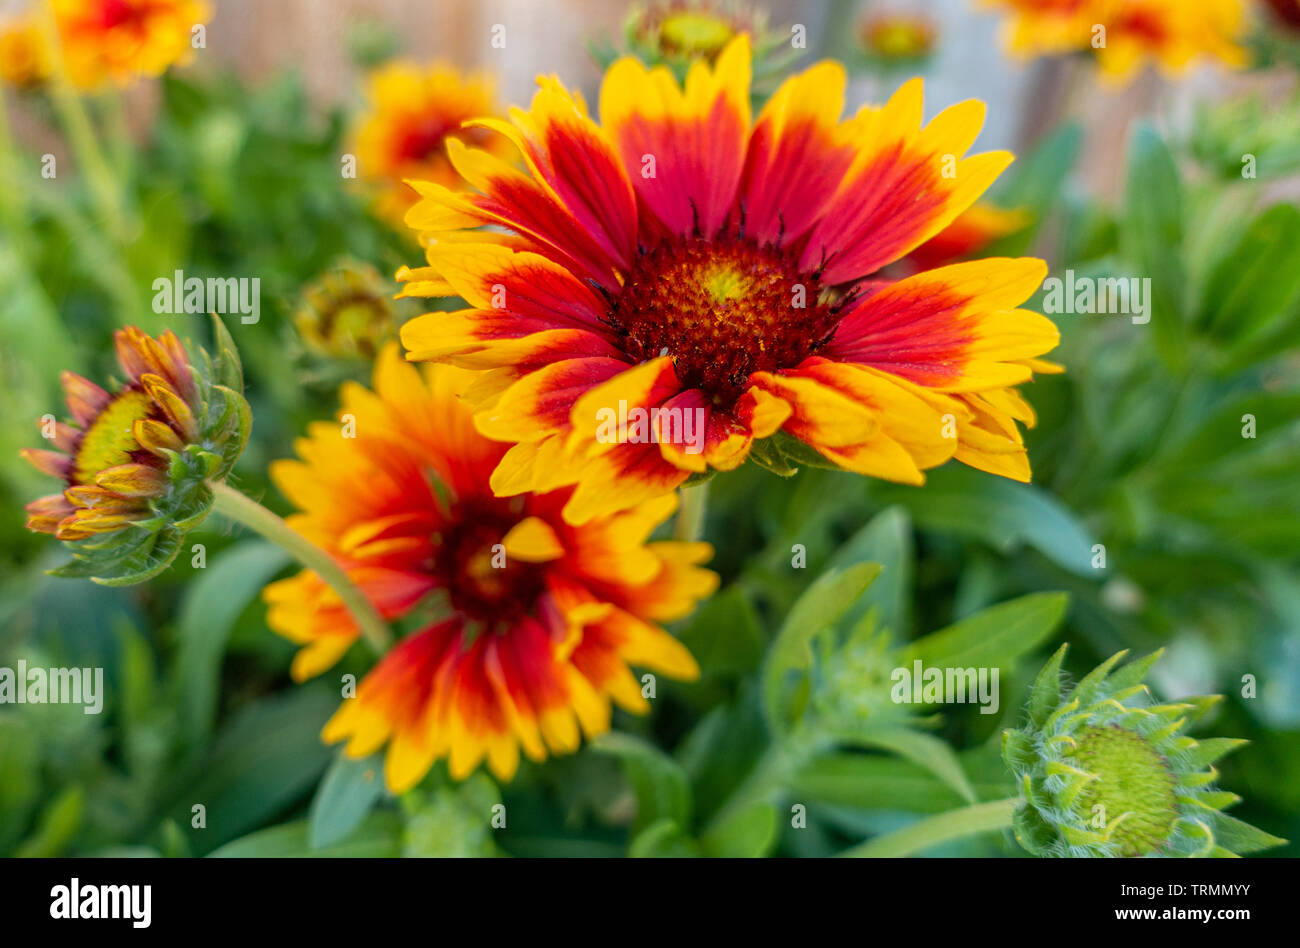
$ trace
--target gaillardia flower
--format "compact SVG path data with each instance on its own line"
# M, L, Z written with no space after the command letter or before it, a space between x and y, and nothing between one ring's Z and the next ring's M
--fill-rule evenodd
M205 356L196 366L178 338L169 330L156 339L131 326L115 333L116 354L126 380L113 393L70 371L62 376L71 421L59 422L50 414L38 423L54 449L25 449L19 453L38 469L65 482L62 491L29 503L27 527L72 543L73 562L52 572L56 575L89 576L108 585L138 584L164 570L176 556L185 533L204 519L214 503L207 482L223 480L241 452L249 434L250 414L242 393L242 373L228 336L217 320L219 358L214 364Z
M122 84L140 76L158 77L173 65L187 61L192 56L194 28L207 22L212 11L203 0L52 0L65 69L72 83L83 88L95 88L107 80Z
M986 259L887 282L870 277L938 233L979 197L1012 159L1005 151L962 157L980 130L985 106L973 101L954 106L921 127L922 82L907 82L884 107L866 107L841 124L846 74L839 64L824 62L786 81L751 123L748 38L741 35L720 54L715 68L696 62L681 89L668 71L623 58L608 70L601 93L601 125L591 119L581 98L545 77L529 111L477 122L516 143L528 165L526 173L455 141L447 146L452 163L477 193L416 181L423 198L406 216L425 242L428 267L400 272L408 295L460 295L472 308L422 316L404 325L401 337L413 360L442 360L488 372L472 390L480 431L514 444L492 475L492 488L503 496L577 484L564 516L574 524L672 489L694 474L734 469L750 456L779 470L774 454L912 484L950 458L1024 481L1031 474L1016 420L1032 423L1032 411L1013 389L1047 365L1035 359L1056 345L1059 333L1049 319L1017 307L1041 285L1047 266L1034 259Z
M1212 788L1217 776L1213 762L1247 742L1224 738L1196 740L1181 732L1217 702L1218 697L1200 697L1163 705L1150 704L1144 678L1160 651L1111 672L1126 652L1119 652L1094 670L1063 697L1059 671L1067 647L1062 646L1041 672L1032 690L1026 726L1004 732L1003 755L1021 785L1021 802L1014 819L1015 838L1032 854L1047 856L1232 856L1286 843L1221 811L1239 801L1237 795Z
M682 617L716 588L717 575L696 565L712 554L708 543L646 542L651 532L676 506L673 494L575 528L559 516L570 490L498 499L486 484L507 446L481 437L460 397L475 374L450 366L411 367L394 344L380 354L373 392L351 382L342 389L343 434L338 424L318 422L297 447L302 460L279 462L272 470L273 479L302 512L289 518L290 525L334 556L384 617L425 623L384 656L323 730L326 741L348 740L346 753L364 757L387 743L387 785L396 793L415 785L435 761L446 756L452 776L463 779L483 761L500 780L514 776L521 751L532 760L574 751L581 739L609 729L612 703L640 713L649 709L630 664L681 679L694 679L699 671L690 653L658 624ZM313 572L304 572L266 588L269 625L302 647L291 668L299 680L325 671L357 639L358 629L341 603ZM442 613L430 622L422 608L432 594Z
M12 18L0 24L0 78L11 85L26 87L38 85L48 77L50 65L47 46L34 16L28 15Z
M1240 43L1247 24L1243 0L982 0L983 5L1005 9L1010 15L1005 31L1008 47L1014 54L1027 56L1056 55L1077 50L1093 52L1104 77L1116 80L1127 80L1149 61L1171 75L1181 74L1199 57L1213 58L1234 69L1248 65L1248 56Z
M497 113L494 83L489 75L467 75L447 65L422 66L401 61L388 64L371 73L368 83L369 110L360 120L354 135L360 177L376 182L381 190L377 212L397 222L418 196L402 181L411 177L455 187L458 177L446 157L446 141L452 138L502 154L506 152L483 129L462 127L467 120Z

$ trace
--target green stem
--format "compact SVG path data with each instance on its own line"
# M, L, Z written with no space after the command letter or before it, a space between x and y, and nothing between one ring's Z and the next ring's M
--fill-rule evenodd
M703 534L704 519L707 506L708 481L689 487L683 487L680 492L680 505L674 529L674 536L677 541L692 542L699 540Z
M91 193L107 228L119 247L124 247L128 242L128 229L123 208L121 188L104 156L81 97L71 84L63 66L62 51L52 8L49 4L41 4L44 8L43 27L47 48L53 61L52 75L49 83L50 97L58 118L90 187Z
M250 529L278 545L326 582L339 597L356 622L363 636L378 654L383 654L392 646L392 636L385 623L366 596L352 581L334 558L293 529L280 517L225 483L211 483L215 498L215 510L229 519Z
M133 145L127 124L122 92L115 88L101 94L98 99L103 120L103 127L107 130L114 167L121 181L132 182L133 170Z
M908 856L946 842L981 833L1003 830L1011 826L1013 816L1019 802L1016 797L974 805L929 817L902 829L878 837L842 853L845 857L897 857Z
M828 739L806 730L797 730L775 741L711 818L706 831L720 827L733 815L759 803L771 803L791 784L792 780L810 760L827 749Z

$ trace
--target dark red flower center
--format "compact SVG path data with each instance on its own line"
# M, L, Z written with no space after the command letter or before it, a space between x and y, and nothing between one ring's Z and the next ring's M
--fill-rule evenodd
M481 146L489 136L487 130L478 127L462 128L462 121L472 116L459 116L444 114L431 114L412 120L401 129L394 146L396 156L401 162L418 163L442 155L445 141L448 137L454 137L472 146Z
M475 508L458 510L454 513L455 523L438 538L438 568L445 580L452 607L470 619L487 624L489 628L511 623L530 611L545 589L543 571L534 564L521 562L506 556L502 540L517 521L501 512Z
M453 131L457 126L442 115L431 115L411 123L403 128L396 144L396 153L401 160L412 162L421 161L431 156L439 148L449 132Z
M679 379L686 388L700 388L721 409L730 408L746 389L751 372L794 367L827 342L837 321L837 308L831 304L815 276L799 272L793 254L735 237L712 239L692 237L669 240L641 254L609 311L609 321L624 337L624 350L639 362L665 355L671 356Z

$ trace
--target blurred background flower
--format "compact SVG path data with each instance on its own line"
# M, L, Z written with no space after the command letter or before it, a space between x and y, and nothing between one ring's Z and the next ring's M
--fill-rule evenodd
M409 62L393 62L378 68L367 80L368 109L355 130L355 147L361 176L380 185L379 213L398 224L418 195L404 181L415 178L453 186L459 178L447 157L446 143L449 138L505 156L506 148L482 126L463 127L468 120L495 117L499 108L495 100L494 81L488 74L464 74L447 65L419 66Z

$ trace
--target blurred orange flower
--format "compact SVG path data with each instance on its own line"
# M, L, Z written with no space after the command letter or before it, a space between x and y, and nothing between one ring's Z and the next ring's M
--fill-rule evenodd
M11 19L0 25L0 79L17 86L31 86L39 84L47 78L50 68L48 50L38 24L32 16L26 15Z
M362 118L355 132L355 148L361 177L379 183L382 189L378 209L381 216L399 223L418 195L404 183L405 179L431 180L452 187L459 179L446 154L446 143L450 138L504 155L509 146L495 144L500 139L481 128L461 128L468 119L498 114L494 80L487 74L467 74L447 65L419 66L409 62L394 62L372 73L368 86L369 112Z
M1249 61L1245 50L1240 44L1246 25L1245 0L981 0L983 5L1004 10L1009 14L1005 29L1007 45L1014 54L1025 56L1055 55L1075 51L1093 50L1103 76L1114 81L1128 80L1149 62L1171 75L1183 72L1197 59L1210 57L1232 68L1243 68Z
M94 88L109 80L121 84L140 76L157 77L172 65L187 61L191 55L195 27L206 23L213 13L204 0L52 0L66 72L73 84L82 88Z

